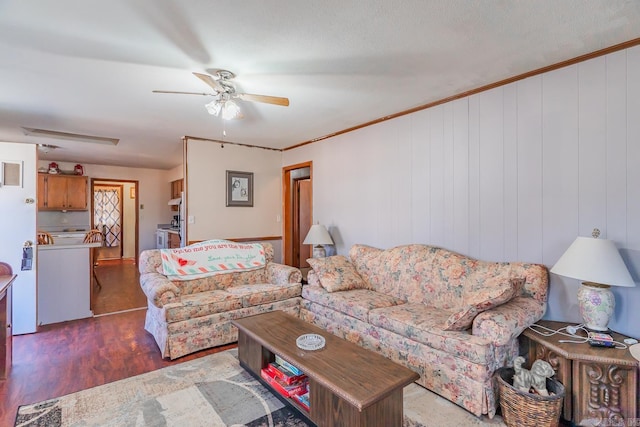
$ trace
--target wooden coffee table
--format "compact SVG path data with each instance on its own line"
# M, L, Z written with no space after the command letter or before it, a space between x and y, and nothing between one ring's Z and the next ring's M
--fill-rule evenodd
M309 379L310 408L308 412L293 399L285 400L317 426L359 426L366 427L380 426L389 427L403 425L403 387L420 378L418 374L374 352L367 350L281 311L275 311L232 321L239 331L238 342L238 353L241 366L262 382L267 388L272 387L260 377L260 370L275 360L276 354L305 372ZM327 342L323 349L314 351L303 351L296 346L296 337L309 333L321 334Z

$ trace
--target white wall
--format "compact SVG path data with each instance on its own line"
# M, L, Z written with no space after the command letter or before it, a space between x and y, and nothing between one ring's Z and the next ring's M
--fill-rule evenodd
M602 231L601 237L616 241L637 283L640 271L640 90L640 47L634 47L458 100L283 153L283 166L313 160L314 220L328 226L337 244L338 253L345 254L353 243L364 243L383 248L414 242L438 245L488 261L515 260L553 265L578 235L589 236L595 226ZM578 281L551 276L549 307L545 318L580 322L576 299ZM640 337L640 312L631 307L640 306L640 287L613 288L618 304L611 328L633 336Z
M245 238L271 236L280 236L282 232L280 219L281 211L281 152L227 144L222 148L215 142L196 140L189 140L187 150L187 217L194 217L194 224L188 224L188 241L222 238ZM226 207L226 170L249 172L254 173L254 207Z
M167 181L170 182L184 178L184 168L182 164L178 166L173 168L168 171L167 172Z
M167 203L170 197L170 185L167 178L168 174L166 170L120 167L103 165L83 164L85 175L94 178L129 180L139 181L138 189L139 217L139 251L156 248L155 232L158 223L170 223L172 213ZM42 212L38 215L40 225L50 225L66 216L68 225L79 221L86 221L85 224L90 224L90 211L83 212L69 212L65 213L57 212L46 213ZM75 163L57 162L61 170L73 170ZM48 161L39 161L39 168L48 166ZM124 195L128 198L128 192Z

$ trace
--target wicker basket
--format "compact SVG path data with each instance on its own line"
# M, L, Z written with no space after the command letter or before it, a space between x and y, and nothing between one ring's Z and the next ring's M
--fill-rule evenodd
M513 381L514 369L505 367L497 370L496 375L499 388L500 405L502 409L502 414L505 424L510 427L558 427L565 391L564 385L553 379L547 379L547 389L552 396L544 396L523 392L513 387Z

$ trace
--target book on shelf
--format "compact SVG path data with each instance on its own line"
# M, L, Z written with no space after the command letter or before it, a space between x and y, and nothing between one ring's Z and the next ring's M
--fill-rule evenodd
M307 391L308 392L302 394L294 395L292 397L295 401L307 411L309 411L310 404L309 401L309 392Z
M292 372L296 375L302 375L305 373L304 372L292 364L283 359L278 355L276 353L275 358L275 363L286 368L287 369Z
M286 397L291 397L298 394L305 393L308 391L307 385L308 381L306 377L303 379L293 383L289 384L274 376L270 369L264 367L261 371L261 377L279 393Z
M297 374L293 372L284 366L280 365L275 362L271 362L267 367L272 373L275 377L280 379L286 383L291 384L306 378L306 374Z

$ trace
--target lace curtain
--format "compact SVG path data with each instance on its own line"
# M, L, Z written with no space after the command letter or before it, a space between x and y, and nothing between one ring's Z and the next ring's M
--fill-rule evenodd
M106 247L118 247L121 243L121 222L120 199L118 190L104 189L99 189L94 191L94 224L96 229L102 231L104 238L104 243Z

